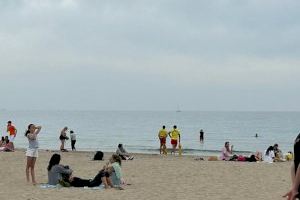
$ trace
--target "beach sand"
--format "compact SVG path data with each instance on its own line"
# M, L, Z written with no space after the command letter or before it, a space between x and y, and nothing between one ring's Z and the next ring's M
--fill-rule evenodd
M0 163L1 167L0 174L0 193L1 199L27 200L56 199L64 200L71 199L85 199L89 200L102 199L108 200L113 199L120 199L124 200L133 199L170 199L174 200L181 199L194 199L213 200L218 199L227 200L239 200L256 199L267 200L282 199L282 195L287 192L290 186L290 162L269 164L267 163L255 163L212 161L196 161L193 156L184 156L180 157L155 155L135 154L135 160L123 162L122 167L125 180L132 185L126 186L124 191L114 189L104 190L95 190L79 188L68 188L42 189L38 186L34 186L26 183L25 176L25 166L26 160L24 151L18 150L19 151L7 153L0 152ZM94 152L67 152L61 153L62 157L61 164L68 165L74 170L74 175L83 178L92 178L102 167L107 161L111 153L105 153L105 161L91 161ZM46 169L49 160L53 152L40 150L38 159L36 165L36 174L38 183L47 183L47 173Z

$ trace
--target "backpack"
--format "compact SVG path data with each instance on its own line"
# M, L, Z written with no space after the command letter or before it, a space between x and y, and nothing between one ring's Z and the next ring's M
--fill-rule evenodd
M95 155L94 156L93 160L103 160L103 157L104 155L102 151L97 151Z

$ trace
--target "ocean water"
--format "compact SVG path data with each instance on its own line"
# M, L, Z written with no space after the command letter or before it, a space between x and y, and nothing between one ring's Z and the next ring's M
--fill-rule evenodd
M17 137L15 141L15 146L19 148L27 148L28 142L24 135L27 125L31 123L37 124L43 127L39 137L40 149L59 149L60 143L59 139L60 131L66 125L77 134L76 150L90 150L115 151L118 144L123 143L128 151L139 153L158 153L159 143L157 136L158 132L162 125L166 125L167 129L171 129L175 123L181 132L181 141L185 154L204 155L217 155L223 146L225 141L230 141L234 146L234 150L243 153L255 152L256 150L265 151L270 144L278 143L280 148L285 152L293 150L293 142L300 130L300 112L212 112L184 111L180 112L162 111L4 111L0 111L0 122L2 135L6 133L6 122L10 119L15 124L18 131ZM205 133L205 139L202 145L199 141L199 132L202 128ZM70 148L70 141L67 141L67 148ZM170 146L170 138L167 142L168 149ZM259 137L255 138L257 132Z

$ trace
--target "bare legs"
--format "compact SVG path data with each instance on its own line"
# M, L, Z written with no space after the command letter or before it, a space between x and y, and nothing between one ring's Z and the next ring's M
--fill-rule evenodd
M172 144L172 150L171 155L173 152L175 156L176 148L177 145L176 144Z
M65 150L64 146L65 144L65 140L61 140L61 143L60 150L63 151Z
M28 183L30 182L30 176L29 174L31 173L32 184L36 185L34 184L36 184L35 175L34 166L35 168L36 157L31 157L27 156L26 174L26 178Z

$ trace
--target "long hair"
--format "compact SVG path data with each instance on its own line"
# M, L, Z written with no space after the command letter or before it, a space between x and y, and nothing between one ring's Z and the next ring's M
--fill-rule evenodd
M268 156L270 151L274 151L274 147L273 146L269 146L267 150L266 149L266 154L264 154Z
M118 162L121 167L121 161L122 163L120 156L116 155L118 154L114 154L113 153L112 158L115 162Z
M48 171L50 171L54 165L56 165L60 163L61 156L58 154L53 154L49 162L49 164L47 168Z
M34 124L30 124L29 123L28 128L25 133L25 137L27 137L27 136L30 132L31 125L32 127L33 125Z
M229 142L227 140L224 145L224 146L228 152L229 150L230 152L230 147L226 145L229 145Z

